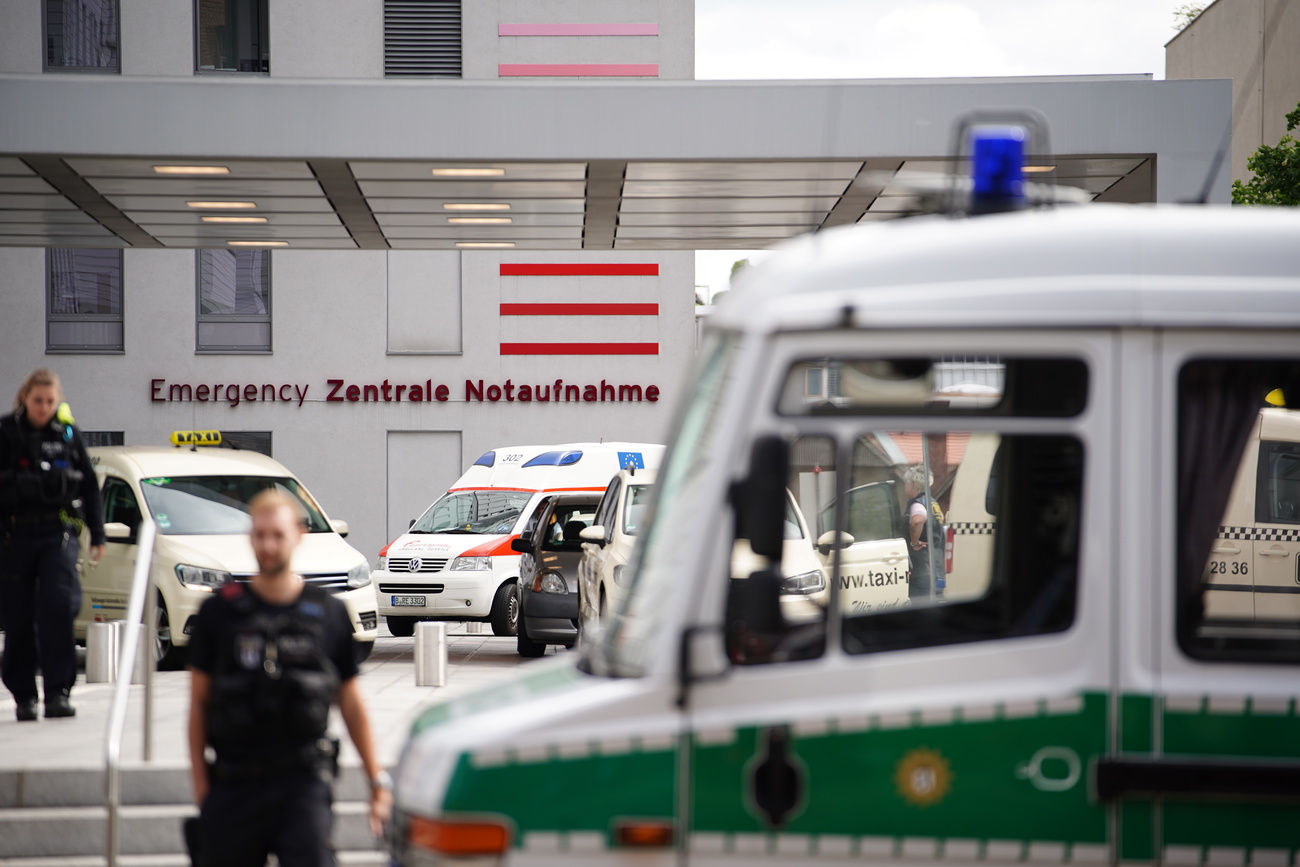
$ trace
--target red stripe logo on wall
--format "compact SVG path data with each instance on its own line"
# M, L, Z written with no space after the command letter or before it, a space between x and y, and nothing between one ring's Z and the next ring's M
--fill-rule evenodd
M599 316L603 317L658 316L659 307L657 303L636 302L614 303L566 303L531 302L527 303L500 303L499 316ZM658 263L617 264L613 263L502 263L499 267L499 276L659 276ZM636 342L607 342L564 342L504 342L500 344L500 355L658 355L658 343Z

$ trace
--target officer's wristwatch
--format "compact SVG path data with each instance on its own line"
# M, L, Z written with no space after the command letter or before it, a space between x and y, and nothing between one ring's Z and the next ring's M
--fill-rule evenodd
M377 775L370 780L372 790L382 789L383 790L392 791L393 787L393 779L387 771L381 770Z

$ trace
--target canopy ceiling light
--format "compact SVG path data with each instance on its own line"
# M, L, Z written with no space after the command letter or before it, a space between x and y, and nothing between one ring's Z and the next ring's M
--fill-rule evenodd
M199 209L249 209L258 207L255 202L239 201L186 201L187 207Z
M201 221L205 223L240 224L246 224L267 223L269 218L257 216L202 216Z
M171 165L154 165L153 170L156 174L171 175L227 175L231 172L227 166L193 166Z
M506 170L502 168L484 167L456 167L452 168L435 168L431 170L433 175L439 177L498 177L506 174Z
M459 248L474 249L484 249L513 248L516 246L514 242L456 242L455 246Z
M289 246L289 242L285 241L280 241L232 240L228 240L226 245L241 247L278 247Z
M511 224L513 221L511 217L447 217L448 224L475 225L500 225Z
M512 209L510 203L443 203L443 210L456 211L504 211Z

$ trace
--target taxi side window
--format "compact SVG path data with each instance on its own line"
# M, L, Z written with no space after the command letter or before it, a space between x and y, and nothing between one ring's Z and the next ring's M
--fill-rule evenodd
M606 541L612 540L616 519L616 513L622 485L620 479L614 479L609 485L599 505L595 518L595 524L604 528Z
M1260 446L1256 494L1256 521L1272 523L1300 524L1300 443L1261 441Z
M133 542L138 531L142 516L136 496L126 482L112 477L107 477L102 491L105 523L122 523L131 529L131 538L124 541Z
M591 524L592 518L591 507L578 505L559 505L552 511L543 539L543 547L547 550L567 551L580 550L582 541L579 535L581 531Z

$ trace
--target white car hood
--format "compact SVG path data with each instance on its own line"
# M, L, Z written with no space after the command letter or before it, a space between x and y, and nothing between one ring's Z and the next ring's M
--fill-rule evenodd
M258 567L247 536L205 535L167 536L158 536L159 547L177 562L239 574L251 574L256 572ZM292 562L293 570L303 574L344 573L367 559L335 532L306 533L295 552Z

